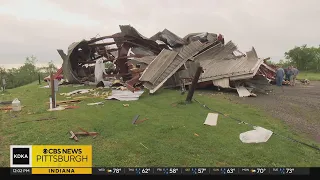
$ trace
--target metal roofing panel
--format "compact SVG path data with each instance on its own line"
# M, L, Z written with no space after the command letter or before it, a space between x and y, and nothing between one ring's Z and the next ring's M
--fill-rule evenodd
M158 55L149 65L143 73L139 80L142 81L148 81L153 84L168 67L174 59L178 53L177 52L164 49Z
M157 56L146 56L144 57L138 58L134 58L128 61L136 61L140 63L150 64Z
M259 59L256 54L254 48L252 50L248 52L246 57L242 57L237 59L225 60L222 59L218 60L214 59L210 60L206 60L200 61L202 67L204 67L204 72L201 76L200 78L200 82L201 82L229 77L233 79L232 77L239 76L243 76L244 79L246 77L242 75L250 75L250 77L256 73L260 66L263 62L263 59ZM242 77L237 77L240 78Z
M165 70L159 76L155 82L150 82L151 79L146 78L148 82L145 86L149 89L150 89L150 93L152 93L159 89L182 65L189 59L195 55L202 49L206 46L199 41L195 41L187 45L182 47L179 51L178 55L170 62ZM144 74L146 72L151 74L155 74L154 72L156 71L156 67L155 65L155 70L149 70L151 69L145 70ZM157 58L149 65L150 66L154 61L158 61L160 60L156 60ZM147 81L143 78L142 77L143 80L140 79L140 81ZM152 84L152 87L150 87L150 83ZM171 52L176 52L174 51L168 51Z
M173 47L177 45L185 45L186 43L183 39L178 36L170 31L166 29L165 28L162 32L161 37L165 39L166 39L168 44Z
M194 41L187 45L182 47L178 52L179 52L179 56L184 59L188 59L192 57L194 55L202 48L203 48L203 43L202 43L199 41Z
M216 45L201 53L194 58L194 61L200 61L212 59L220 59L224 58L233 53L233 51L237 50L237 48L235 44L231 41L230 41L225 45L224 46L220 44Z

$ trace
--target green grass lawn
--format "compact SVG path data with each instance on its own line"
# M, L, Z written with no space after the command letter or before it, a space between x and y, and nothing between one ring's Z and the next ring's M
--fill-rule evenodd
M316 73L317 72L300 72L297 77L297 79L306 79L316 81L320 81L320 72Z
M217 126L213 127L203 125L208 111L197 103L173 106L171 104L183 101L186 95L180 95L179 91L171 90L161 90L154 95L143 94L138 101L125 102L117 101L106 101L104 106L88 106L87 103L92 102L105 101L101 98L93 98L84 100L77 105L81 108L52 112L48 112L49 89L38 88L38 84L35 83L14 89L0 96L0 100L12 100L17 97L25 107L15 118L13 112L1 112L0 127L0 166L9 166L9 145L41 145L56 144L73 145L88 144L93 146L93 166L100 166L320 166L320 153L315 150L287 140L275 135L270 138L268 142L257 144L245 144L240 141L239 134L252 129L249 125L240 124L226 117L219 115ZM294 134L278 120L273 119L262 112L249 106L232 103L218 95L200 95L196 90L195 98L211 108L224 112L230 116L236 117L242 120L306 142L310 144L316 144L302 135ZM79 142L69 139L69 131L79 131L78 126L88 131L95 131L101 133L94 139L90 137L80 137ZM139 125L132 125L132 119L137 113L142 118L149 118ZM21 124L17 122L34 120L49 117L57 117L57 120L30 122ZM60 87L60 92L68 92L76 88L70 87ZM69 100L64 97L58 96L58 100ZM129 104L129 107L124 107L123 104ZM148 148L143 147L140 142Z

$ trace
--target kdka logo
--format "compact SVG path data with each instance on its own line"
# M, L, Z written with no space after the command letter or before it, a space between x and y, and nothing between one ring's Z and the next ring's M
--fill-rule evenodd
M18 145L11 145L10 148L10 167L31 167L31 162L32 156L31 158L32 150L32 146Z

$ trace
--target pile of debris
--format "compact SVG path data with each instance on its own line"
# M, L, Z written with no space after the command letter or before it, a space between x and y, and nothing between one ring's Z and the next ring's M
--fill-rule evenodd
M58 52L64 61L62 66L64 77L69 83L76 84L100 84L107 78L113 77L123 82L127 89L133 92L137 91L144 87L150 90L150 93L154 93L162 87L172 88L179 87L183 89L191 83L196 71L199 66L203 67L203 72L200 77L198 83L198 87L212 85L223 88L233 88L238 90L240 96L251 96L253 91L266 92L270 83L275 80L275 68L267 64L265 59L259 58L254 48L243 54L231 40L225 44L223 36L212 33L191 33L182 38L178 36L166 29L149 38L144 37L134 28L129 25L120 25L121 32L111 35L73 43L68 47L68 54L65 54L60 48ZM103 78L98 78L97 71L101 65L107 62L113 64L112 68L105 70L103 65L101 76Z

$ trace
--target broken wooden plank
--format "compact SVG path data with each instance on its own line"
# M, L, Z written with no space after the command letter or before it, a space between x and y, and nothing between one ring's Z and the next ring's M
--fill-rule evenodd
M136 115L133 119L132 124L136 124L135 123L138 119L140 115Z
M12 106L7 106L5 107L0 107L0 110L12 110ZM21 106L21 108L25 107L26 106Z
M79 108L79 106L66 106L65 109L74 109Z
M17 124L30 122L41 121L47 120L51 120L58 119L56 117L53 117L49 118L44 118L30 121L26 121L18 122Z
M90 136L95 136L99 134L97 132L88 132L88 133L85 132L74 132L75 135L90 135ZM88 134L89 133L89 134Z
M57 105L62 104L75 103L81 102L81 100L79 99L74 99L76 100L72 100L60 101L56 102ZM49 103L48 101L47 103Z
M148 120L148 118L144 118L144 119L136 121L135 124L138 124L143 122L147 120Z
M74 131L70 131L71 136L70 139L74 139L75 141L79 141L78 140L77 136L72 132Z
M88 135L90 135L88 134L90 133L85 130L79 127L80 130L84 132Z

